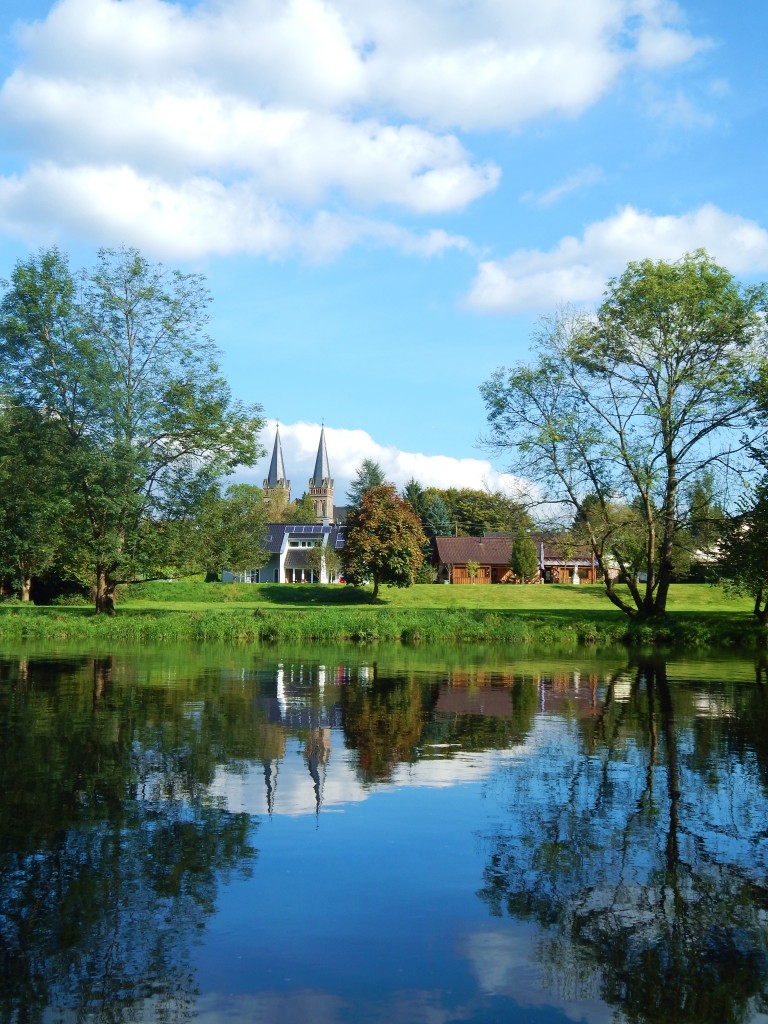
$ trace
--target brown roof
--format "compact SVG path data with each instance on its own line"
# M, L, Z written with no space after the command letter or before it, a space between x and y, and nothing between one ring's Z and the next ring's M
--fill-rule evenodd
M483 537L435 537L435 543L438 561L443 564L452 565L464 565L469 561L475 561L481 565L509 565L513 541L511 537L504 537L487 534ZM541 558L541 545L544 544L544 556L543 560L545 565L563 565L563 553L547 538L533 534L532 539ZM579 548L568 559L568 564L591 565L592 555L589 549Z
M512 540L508 538L470 537L436 537L435 541L438 559L442 564L462 565L470 561L475 561L482 565L509 565L512 545Z

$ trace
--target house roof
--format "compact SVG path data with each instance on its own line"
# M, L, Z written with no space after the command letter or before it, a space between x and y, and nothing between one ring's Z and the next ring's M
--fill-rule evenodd
M295 524L281 523L269 523L267 527L264 548L269 553L276 554L280 552L286 535L300 539L310 539L328 535L328 544L337 550L344 547L344 528L336 524L326 526L321 523Z
M438 558L441 563L448 564L465 564L469 561L475 561L483 565L509 565L512 545L512 540L508 538L484 537L435 537L435 544Z
M308 549L289 549L285 558L285 568L306 568L307 562Z
M508 566L510 561L513 539L512 535L487 534L482 537L435 537L435 545L438 561L443 564L452 565L464 565L469 561L475 561L482 565L499 565ZM550 539L540 535L533 535L532 539L536 546L540 561L547 565L561 565L565 564L562 552ZM568 565L592 565L592 553L586 548L578 548L567 560Z

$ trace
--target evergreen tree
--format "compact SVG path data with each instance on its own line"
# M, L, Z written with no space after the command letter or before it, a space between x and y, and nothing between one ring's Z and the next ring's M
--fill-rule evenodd
M513 572L523 583L527 583L534 579L539 570L539 558L535 543L527 533L520 531L516 536L511 549L510 566Z
M446 507L440 495L436 494L432 499L428 506L425 529L429 536L449 536L453 534L453 527Z
M348 501L350 508L356 509L360 507L362 499L366 492L373 488L382 486L386 483L384 473L380 465L372 459L364 459L357 471L347 494Z

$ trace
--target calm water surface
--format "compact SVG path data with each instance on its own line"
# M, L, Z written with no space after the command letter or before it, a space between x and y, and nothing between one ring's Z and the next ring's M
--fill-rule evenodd
M138 1021L437 1024L452 1022L768 1023L768 685L765 667L753 662L571 661L468 650L205 650L87 655L15 651L0 655L0 1021Z

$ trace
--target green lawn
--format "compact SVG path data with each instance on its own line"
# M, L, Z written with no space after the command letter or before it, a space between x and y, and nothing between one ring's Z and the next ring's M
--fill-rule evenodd
M166 610L213 610L225 607L289 609L366 606L370 599L370 592L351 587L332 585L222 584L183 580L171 582L156 582L124 587L119 592L118 607ZM405 589L381 587L379 608L433 610L470 610L537 612L564 612L581 615L604 613L620 616L621 612L610 603L601 585L517 585L418 585ZM750 615L752 602L745 597L733 598L718 588L700 584L678 584L671 587L669 602L669 612L699 612L732 615Z
M732 599L719 590L703 585L678 585L672 588L667 619L662 623L635 623L613 606L600 586L420 585L409 589L383 588L378 604L370 604L370 591L341 586L205 583L198 579L124 586L118 596L116 617L96 616L88 603L34 607L6 601L0 605L0 639L7 641L54 641L103 644L167 642L280 643L365 643L394 642L448 646L472 643L571 649L574 645L728 649L741 647L753 649L765 643L765 631L759 628L747 599Z

